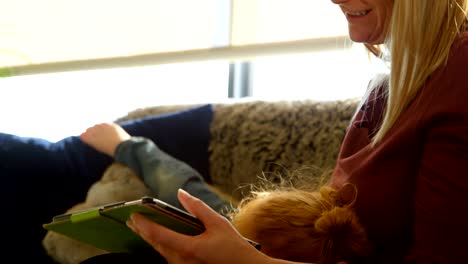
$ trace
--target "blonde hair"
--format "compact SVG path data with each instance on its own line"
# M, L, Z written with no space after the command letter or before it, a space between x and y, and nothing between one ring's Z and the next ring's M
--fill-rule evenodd
M395 0L386 43L391 55L391 67L389 79L389 87L387 93L387 105L381 126L371 141L373 145L381 141L393 125L401 113L405 110L421 89L428 78L435 70L446 62L452 45L460 32L467 29L467 20L468 0ZM375 53L379 51L378 47L366 45L371 52Z
M262 245L264 253L273 257L293 261L325 264L343 261L353 263L369 253L369 247L366 234L357 217L351 207L354 201L346 205L341 204L337 191L329 187L323 187L318 191L313 192L296 189L277 189L273 191L253 192L251 196L241 201L237 211L231 215L232 223L243 236L258 242Z

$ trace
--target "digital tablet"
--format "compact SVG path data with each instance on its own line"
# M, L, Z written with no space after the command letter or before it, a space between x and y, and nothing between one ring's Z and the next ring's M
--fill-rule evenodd
M51 222L43 225L45 229L56 232L82 242L89 244L106 251L115 253L154 250L148 243L126 226L126 222L132 213L139 213L151 220L175 231L181 233L188 235L196 235L202 233L205 229L201 221L189 213L155 198L146 196L138 200L130 201L124 201L55 216ZM260 245L252 240L246 240L258 249L260 249Z
M70 213L54 216L51 222L43 225L45 229L56 232L91 245L109 252L131 252L142 251L153 248L126 226L126 222L132 213L140 213L153 221L180 233L191 235L196 235L201 233L205 230L200 220L188 213L153 197L144 197L134 201L124 201Z

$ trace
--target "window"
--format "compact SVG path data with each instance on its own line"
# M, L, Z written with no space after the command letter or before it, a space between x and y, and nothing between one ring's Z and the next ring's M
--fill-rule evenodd
M347 24L338 7L327 1L293 0L120 0L36 0L0 0L0 76L11 75L15 77L0 78L2 125L0 132L44 138L54 141L70 135L75 135L96 122L111 121L137 108L167 104L191 104L217 102L230 96L237 97L248 96L262 100L302 99L333 100L361 96L373 71L362 45L353 45L347 38ZM265 46L272 54L262 54ZM246 47L254 47L256 56ZM213 55L222 54L214 59Z
M0 0L0 66L5 66L92 59L171 51L205 48L211 48L214 43L221 44L219 40L228 34L227 30L219 27L225 27L226 21L230 18L225 15L227 11L226 0L97 0Z
M328 0L233 0L233 18L232 41L234 45L253 43L259 43L330 37L347 35L347 24L339 8Z
M215 102L227 97L229 65L225 60L218 62L202 62L104 70L86 71L20 76L0 79L0 85L2 92L0 99L0 109L2 124L0 132L26 136L40 137L53 141L59 140L66 136L77 135L89 126L97 122L112 121L127 114L127 112L135 109L149 106L173 104L187 104Z
M40 137L55 141L70 135L76 135L89 126L97 122L114 120L137 108L165 104L189 104L217 101L228 96L229 61L182 62L152 66L127 67L110 69L47 73L49 69L47 65L41 68L42 63L82 60L78 65L83 68L95 59L163 52L208 48L227 44L229 33L230 9L229 0L118 0L35 0L0 0L0 67L31 66L38 74L0 78L1 89L0 108L2 119L1 132L27 136ZM9 73L10 68L6 68L3 72Z
M378 61L371 61L363 45L355 44L351 48L347 49L336 49L320 51L304 54L265 57L251 61L251 83L252 97L259 98L266 100L300 100L304 99L317 100L343 100L351 98L361 98L366 90L369 81L376 72L382 65L378 66Z

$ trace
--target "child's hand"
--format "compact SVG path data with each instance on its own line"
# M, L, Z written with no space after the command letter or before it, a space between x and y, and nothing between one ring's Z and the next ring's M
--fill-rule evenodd
M87 129L85 132L80 135L81 140L85 143L96 149L96 150L104 153L112 157L114 157L115 150L118 144L126 140L130 139L131 136L121 127L117 124L113 123L101 123Z

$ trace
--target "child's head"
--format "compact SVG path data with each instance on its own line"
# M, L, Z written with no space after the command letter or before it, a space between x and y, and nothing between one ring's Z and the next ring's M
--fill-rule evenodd
M232 215L232 222L242 235L261 244L263 253L273 257L295 261L319 263L336 263L341 260L351 263L355 260L367 255L369 250L367 237L363 228L359 223L356 215L349 205L341 206L340 200L336 191L327 187L323 187L317 192L311 192L299 190L281 190L269 192L255 192L252 197L243 200L236 213Z

